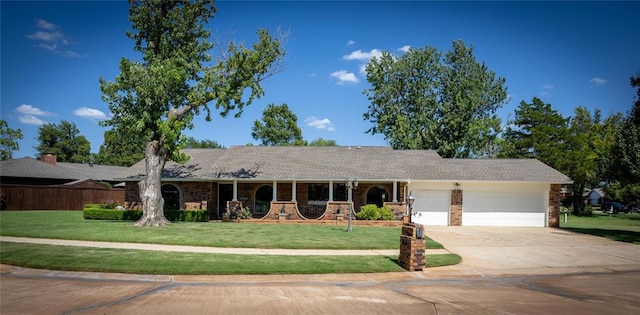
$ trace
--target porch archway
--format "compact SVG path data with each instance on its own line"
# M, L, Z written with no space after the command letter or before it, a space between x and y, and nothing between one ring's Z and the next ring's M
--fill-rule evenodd
M273 199L273 187L269 185L263 185L256 190L255 197L255 201L254 208L252 212L252 218L261 218L265 216L269 211L272 199Z
M388 191L382 186L374 186L368 190L366 197L366 204L374 204L378 206L379 207L383 207L384 203L390 201L390 196Z
M169 210L180 210L181 208L180 193L179 188L172 184L165 184L161 186L161 193L164 200L164 209Z

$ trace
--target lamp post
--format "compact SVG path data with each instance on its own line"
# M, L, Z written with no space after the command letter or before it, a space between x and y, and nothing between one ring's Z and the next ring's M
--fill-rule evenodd
M415 200L415 197L413 197L411 190L407 198L407 202L408 206L407 209L408 213L405 214L408 216L408 223L411 223L412 209L413 204Z
M348 199L350 207L349 206L348 215L348 223L347 232L352 232L352 214L353 210L352 203L353 205L352 196L352 192L354 188L358 186L358 182L356 177L356 179L346 179L345 182L345 186L347 187L348 191Z

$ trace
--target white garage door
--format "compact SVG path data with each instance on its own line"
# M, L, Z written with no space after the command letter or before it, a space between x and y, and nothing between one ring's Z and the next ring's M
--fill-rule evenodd
M463 191L463 207L462 224L468 226L545 226L547 203L546 191L511 191L507 192L485 191Z
M425 225L448 225L449 223L450 191L434 190L416 190L412 192L415 199L413 210L413 212L417 213L412 216L412 222L419 223Z

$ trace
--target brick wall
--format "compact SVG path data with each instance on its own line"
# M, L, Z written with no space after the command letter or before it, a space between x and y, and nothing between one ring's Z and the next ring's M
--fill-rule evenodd
M559 222L561 199L561 191L560 193L561 185L559 184L550 184L549 198L548 219L548 227L559 227Z
M450 219L449 226L462 226L462 217L463 195L463 190L452 190L451 193Z

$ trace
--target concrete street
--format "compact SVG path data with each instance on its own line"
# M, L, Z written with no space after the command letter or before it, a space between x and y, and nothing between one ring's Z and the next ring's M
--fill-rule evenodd
M507 228L427 227L427 234L451 251L462 255L463 261L460 265L428 269L422 272L402 272L396 273L264 276L156 276L36 270L0 265L0 313L5 314L389 314L640 314L640 246L548 228Z

